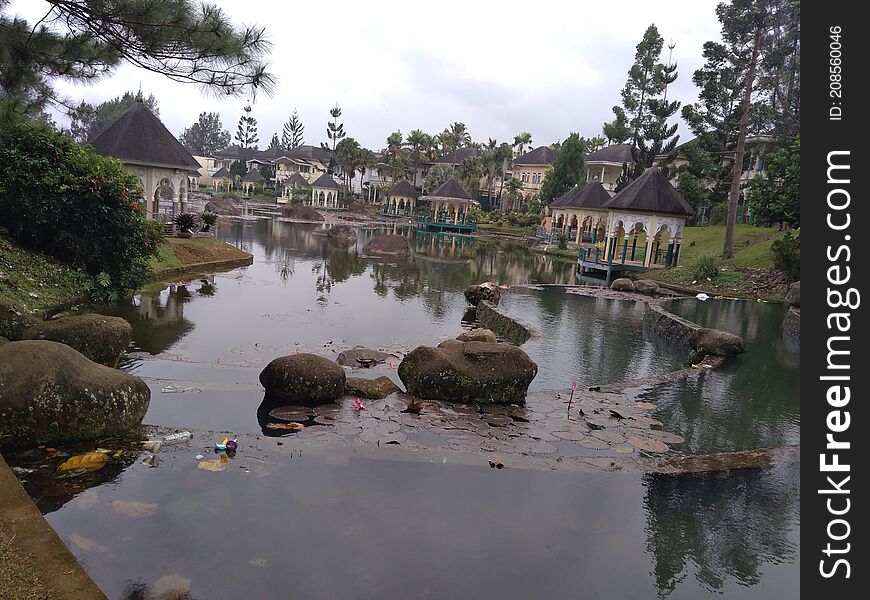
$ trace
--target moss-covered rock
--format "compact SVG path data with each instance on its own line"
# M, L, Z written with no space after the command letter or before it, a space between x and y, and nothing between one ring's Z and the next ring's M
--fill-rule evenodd
M397 358L393 355L388 353L361 347L358 347L343 351L338 356L336 361L339 365L346 366L353 368L367 368L383 363L392 358Z
M116 366L120 357L132 339L132 326L123 318L92 314L87 314L60 318L41 322L26 330L21 339L40 340L48 340L66 344L79 352L92 361L108 366Z
M464 295L469 304L477 307L481 301L487 301L497 307L500 299L500 290L496 284L489 282L468 286L464 291Z
M374 238L364 246L363 251L365 254L376 255L387 255L404 256L410 254L410 247L406 238L400 235L391 234Z
M51 341L28 340L8 343L0 347L0 446L18 447L42 444L57 444L94 439L123 432L140 424L146 413L150 400L150 389L141 379L114 369L95 363L67 345Z
M658 284L654 281L650 279L641 279L633 282L634 287L634 291L644 294L653 295L658 293L659 288Z
M24 308L0 298L0 336L15 340L20 339L24 332L28 329L39 323L39 319Z
M335 225L328 230L326 235L331 238L344 238L356 240L357 238L357 233L355 227L348 225Z
M270 362L260 374L259 379L267 394L273 397L291 401L291 403L317 403L333 401L343 395L346 379L345 370L333 361L310 353L301 353L294 355L279 357Z
M347 377L345 385L345 395L352 396L357 396L370 399L381 399L402 390L386 376L382 376L375 379L371 379L352 377Z
M611 285L611 289L615 291L627 292L631 292L635 291L635 287L634 283L631 279L625 278L618 278L613 281Z
M799 349L800 343L800 307L790 306L786 312L781 326L783 337L787 347L794 350Z
M299 221L314 222L321 222L325 220L325 218L321 213L311 206L285 206L281 213L282 217Z
M800 307L800 280L789 285L787 291L786 295L784 300L786 307Z
M224 198L214 198L206 203L204 210L210 212L223 216L236 216L241 215L241 211L228 199Z
M692 348L700 355L734 356L745 352L745 346L744 341L741 337L731 333L715 329L701 328L694 335L692 341Z
M490 330L485 328L476 328L465 332L456 337L456 340L463 342L470 342L474 341L487 342L497 342L496 334Z
M505 403L524 402L530 384L538 372L537 366L526 353L519 348L510 344L486 342L463 342L456 340L446 340L436 347L420 346L409 353L399 365L398 373L408 392L420 398L453 402L482 403Z

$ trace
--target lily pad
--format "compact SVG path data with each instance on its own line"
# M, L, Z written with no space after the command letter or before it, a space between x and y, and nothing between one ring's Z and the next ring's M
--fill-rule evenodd
M627 440L632 446L645 451L655 453L665 453L669 451L668 445L663 442L646 437L636 436L628 436Z
M490 415L485 418L486 423L494 427L506 427L512 424L514 420L507 416Z
M309 408L300 406L294 406L284 406L275 408L269 412L269 416L274 419L281 421L287 421L304 422L314 415L313 411Z
M201 470L213 472L220 472L226 470L226 465L219 460L205 460L197 462L197 468Z
M554 431L552 435L564 440L575 441L579 441L584 439L589 436L587 433L577 430L569 430L565 431Z
M113 511L130 517L140 518L152 516L157 512L159 505L156 503L147 503L136 501L113 500L110 505Z
M286 423L268 423L266 426L267 429L276 430L285 430L300 431L306 427L301 423L295 422L288 422Z

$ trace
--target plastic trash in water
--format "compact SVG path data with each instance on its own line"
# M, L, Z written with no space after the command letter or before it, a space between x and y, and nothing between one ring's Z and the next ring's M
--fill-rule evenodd
M147 452L155 453L159 452L161 445L161 440L149 440L141 443L144 450L149 451Z
M195 460L198 461L199 461L205 458L204 455L200 454L198 454L195 456Z
M709 296L705 293L702 292L702 293L697 294L696 297L698 300L705 301L709 299Z
M218 451L224 451L227 449L227 445L228 439L224 437L222 442L217 444L215 444L215 450Z
M177 433L164 436L163 441L164 444L176 444L188 442L192 437L191 432L187 431L183 431Z

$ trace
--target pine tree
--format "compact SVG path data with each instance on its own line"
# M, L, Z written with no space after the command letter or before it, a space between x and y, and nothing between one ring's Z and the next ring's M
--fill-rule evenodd
M334 108L330 110L330 114L333 120L328 122L327 131L327 135L332 143L332 152L328 169L329 174L333 174L336 170L337 164L335 154L335 149L338 142L346 136L343 124L338 122L342 112L337 103Z
M304 126L298 116L296 109L294 109L290 119L284 124L281 142L284 149L289 151L301 146L304 142Z
M244 107L245 114L240 117L237 132L235 138L238 142L241 148L246 149L256 149L259 142L257 128L257 120L251 116L252 107L249 104Z
M269 148L269 149L282 148L281 143L277 133L273 133L273 135L270 141Z

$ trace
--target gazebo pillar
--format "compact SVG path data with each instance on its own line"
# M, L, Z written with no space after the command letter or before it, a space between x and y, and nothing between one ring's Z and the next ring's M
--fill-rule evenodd
M653 263L653 249L655 240L657 221L656 216L654 215L650 219L649 231L647 235L647 241L643 267L650 267Z
M316 192L315 192L314 188L312 188L312 192L310 205L313 206L315 205L315 197Z
M577 230L575 238L575 244L579 246L581 242L582 238L583 224L584 217L584 213L581 209L578 216L578 223Z

